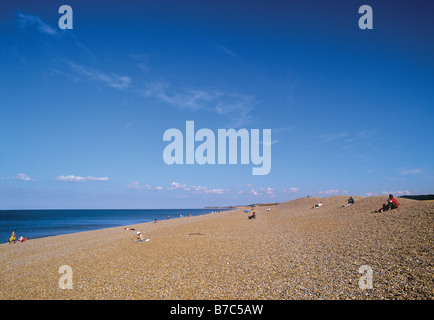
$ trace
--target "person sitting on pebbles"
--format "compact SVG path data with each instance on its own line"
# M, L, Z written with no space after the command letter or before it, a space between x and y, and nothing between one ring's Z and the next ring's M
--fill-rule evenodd
M139 230L137 233L137 240L133 242L135 243L140 242L142 242L140 241L146 242L150 240L151 239L145 239L143 235Z
M251 219L255 219L256 217L256 210L254 209L252 209L252 215L247 218Z
M355 203L354 199L353 199L351 195L350 197L347 201L347 204L345 205L342 206L344 207L349 206Z
M15 231L14 229L11 234L11 236L8 241L9 241L9 244L14 243L15 243L16 240Z
M392 210L398 208L399 206L399 204L396 198L394 198L392 194L389 194L389 197L386 204L383 204L383 207L378 209L379 210L373 211L380 213L386 211L390 209Z
M143 234L140 233L142 232L138 231L137 234L137 240L142 241L144 240L144 238Z

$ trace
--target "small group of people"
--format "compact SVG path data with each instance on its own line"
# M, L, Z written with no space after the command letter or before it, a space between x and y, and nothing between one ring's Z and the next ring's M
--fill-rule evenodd
M391 194L390 193L386 204L385 202L382 207L374 211L374 213L381 213L390 209L391 210L396 209L399 207L399 203L395 197Z
M10 243L8 244L15 243L16 241L16 237L15 232L17 231L13 230L11 234L11 236L8 241ZM18 241L22 243L23 242L24 242L28 239L27 237L23 237L21 234L18 239Z

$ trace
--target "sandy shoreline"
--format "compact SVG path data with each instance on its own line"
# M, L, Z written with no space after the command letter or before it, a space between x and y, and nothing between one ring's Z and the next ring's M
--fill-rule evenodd
M143 233L150 242L134 243L136 235L134 231L125 231L124 226L30 240L26 243L0 244L0 299L268 299L434 299L432 254L434 246L434 203L400 198L401 205L399 209L382 214L370 213L384 202L385 197L356 198L354 206L342 208L348 196L337 196L328 198L303 198L273 206L271 212L266 211L267 207L257 207L257 219L249 220L243 208L214 214L146 223L130 226ZM373 289L363 291L359 286L359 269L363 264L373 269ZM59 268L64 265L72 267L73 289L59 289ZM321 201L324 205L317 209L311 209L312 205Z

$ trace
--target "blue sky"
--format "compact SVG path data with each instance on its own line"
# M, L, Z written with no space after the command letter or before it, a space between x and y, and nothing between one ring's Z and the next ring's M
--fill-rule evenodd
M343 1L147 1L43 1L0 1L0 209L73 208L195 208L210 205L232 205L262 202L280 202L306 196L406 194L433 193L434 175L432 139L434 107L434 4L429 1L371 2ZM216 133L218 129L272 129L271 173L261 176L252 175L252 165L168 165L163 161L164 131L176 127L185 133L185 122L194 120L196 129L207 128ZM73 8L73 30L60 30L58 8L65 3ZM360 30L358 8L364 4L372 5L374 29Z

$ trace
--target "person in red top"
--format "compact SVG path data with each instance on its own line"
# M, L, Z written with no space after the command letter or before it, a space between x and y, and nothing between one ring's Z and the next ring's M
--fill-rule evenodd
M383 207L377 210L377 212L382 212L386 211L390 209L395 209L399 207L399 204L396 198L394 198L392 194L389 194L389 200L388 198L387 204L383 204Z

